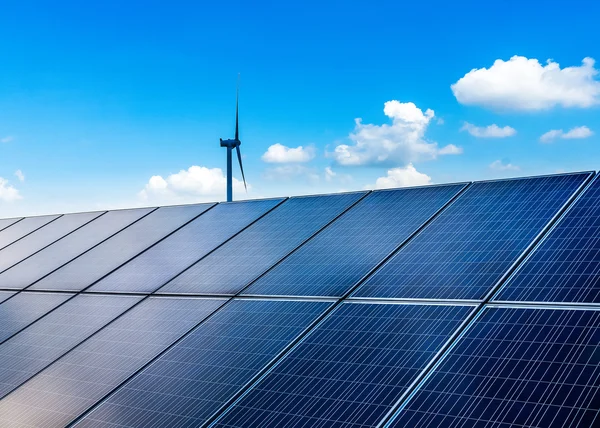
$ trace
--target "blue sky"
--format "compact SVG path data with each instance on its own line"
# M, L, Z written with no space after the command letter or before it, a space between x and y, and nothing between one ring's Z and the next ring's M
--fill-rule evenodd
M591 58L600 60L600 33L595 30L600 4L591 0L563 2L504 1L422 2L146 2L143 7L137 2L28 2L3 0L0 27L0 218L5 216L224 199L225 151L219 147L218 138L233 137L236 74L241 72L241 146L249 189L247 196L236 183L236 198L317 193L593 169L600 168L600 68Z

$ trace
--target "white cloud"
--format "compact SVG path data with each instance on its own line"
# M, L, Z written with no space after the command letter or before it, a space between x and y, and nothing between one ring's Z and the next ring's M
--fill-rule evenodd
M159 175L152 176L141 192L139 192L139 197L144 201L156 201L156 203L175 203L196 202L204 200L219 200L224 199L226 192L226 178L223 172L220 168L209 168L201 166L191 166L186 170L182 170L165 178ZM234 193L245 195L245 189L242 181L238 180L234 177L233 180L233 189Z
M547 132L540 137L540 141L544 143L548 143L558 138L565 139L582 139L587 138L593 135L593 133L588 127L584 126L579 127L575 127L566 132L565 133L562 129L558 130L551 130Z
M334 152L329 154L340 165L351 166L375 164L407 164L414 161L435 159L438 155L449 154L456 154L461 151L454 146L447 146L440 149L437 143L427 141L424 136L428 126L434 115L434 110L428 109L424 112L411 102L405 103L393 100L384 103L384 114L392 119L392 124L375 125L371 124L364 124L360 118L355 120L355 129L349 136L353 144L341 144L335 147Z
M591 58L584 58L581 66L566 67L561 69L558 63L548 60L545 66L536 59L530 59L520 56L514 56L508 61L497 59L490 68L473 69L450 87L459 103L493 108L531 111L548 109L557 106L586 108L600 103L600 81L596 80L598 70L594 68L595 61Z
M9 184L8 180L4 179L5 178L0 177L0 201L8 202L12 202L23 198L20 194L18 190Z
M290 148L278 143L270 146L268 149L262 156L262 160L269 163L298 163L307 162L314 158L315 154L314 147L310 146L306 147L300 146L296 148Z
M379 177L376 181L374 188L379 189L402 187L415 186L429 184L431 183L431 177L423 173L418 172L412 164L412 162L405 167L392 168L387 171L387 175L383 177Z
M507 161L501 160L496 160L489 165L489 168L496 171L517 171L521 169L518 166L514 165Z
M24 182L25 181L25 177L22 171L19 169L20 170L16 170L14 174L18 179L20 182Z
M0 142L3 143L8 143L13 141L14 139L14 137L12 136L5 136L7 137L0 138Z
M336 177L337 173L333 171L331 167L329 167L329 166L325 168L325 177L327 181L331 181L332 180Z
M490 125L486 127L479 127L472 124L466 121L460 131L467 131L471 135L478 138L503 138L513 136L516 134L516 130L509 126L500 127L495 124Z
M453 144L449 144L439 149L438 154L443 155L453 155L462 154L464 150L460 147L456 146Z

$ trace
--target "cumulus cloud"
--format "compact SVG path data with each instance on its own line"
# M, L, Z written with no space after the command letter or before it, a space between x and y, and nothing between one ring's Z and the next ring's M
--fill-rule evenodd
M300 163L307 162L314 158L315 154L314 147L310 146L306 147L300 146L296 148L290 148L278 143L270 146L268 149L262 156L262 160L268 163Z
M8 202L12 202L17 200L22 199L22 197L17 189L11 185L6 179L0 177L0 201Z
M497 59L490 68L473 69L450 87L456 98L462 104L482 106L497 109L505 109L531 111L549 109L556 106L586 108L600 103L600 82L596 78L598 71L594 66L595 62L593 58L584 58L581 66L566 67L561 69L559 64L549 59L544 66L536 59L530 59L520 56L514 56L508 61Z
M25 181L25 177L22 171L19 169L20 170L16 170L14 174L18 179L20 182L24 182Z
M586 126L582 126L578 127L575 127L566 132L561 129L557 130L551 130L547 132L540 137L540 141L544 143L548 143L558 138L563 139L582 139L587 138L593 135L593 132Z
M178 173L169 175L165 178L159 175L152 176L139 195L142 200L160 203L176 203L195 202L205 200L218 200L224 198L226 191L226 178L223 172L220 168L209 168L201 166L192 166L185 170L180 170ZM245 194L244 186L242 181L233 178L233 190L239 194Z
M329 166L325 168L325 177L327 181L330 181L334 179L337 175L337 173L333 171L331 167L329 167Z
M353 144L341 144L336 146L333 152L329 154L340 165L351 166L381 164L401 164L405 165L413 161L434 159L439 155L461 153L460 149L454 146L448 146L439 148L437 143L427 141L424 136L428 126L435 115L433 110L428 109L424 112L412 102L404 103L393 100L384 103L384 115L393 120L391 124L376 125L372 124L364 124L360 118L355 119L355 128L349 137Z
M14 139L14 137L12 136L8 136L0 138L0 142L3 143L8 143L13 141Z
M517 171L521 169L518 166L514 165L507 161L503 160L496 160L489 165L489 168L495 171Z
M416 170L416 169L411 162L405 167L400 167L389 169L386 176L377 178L374 188L379 189L403 187L423 185L431 183L431 177Z
M494 124L484 127L479 127L472 124L466 121L460 131L467 131L471 135L478 138L503 138L513 136L516 134L516 130L509 126L499 127L498 125Z

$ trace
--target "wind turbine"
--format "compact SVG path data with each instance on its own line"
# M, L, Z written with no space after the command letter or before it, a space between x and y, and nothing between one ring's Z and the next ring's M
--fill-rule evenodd
M238 78L238 83L236 93L236 112L235 135L235 139L225 139L227 140L220 139L220 147L227 147L227 201L232 202L232 150L235 148L237 152L237 157L239 162L241 173L243 178L244 186L247 192L247 187L245 179L240 148L241 142L239 139L239 75Z

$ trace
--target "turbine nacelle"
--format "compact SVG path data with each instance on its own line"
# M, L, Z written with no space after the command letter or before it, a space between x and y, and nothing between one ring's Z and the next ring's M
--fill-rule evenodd
M242 144L240 140L232 139L225 139L225 140L221 138L220 141L220 146L222 147L226 147L235 148Z

